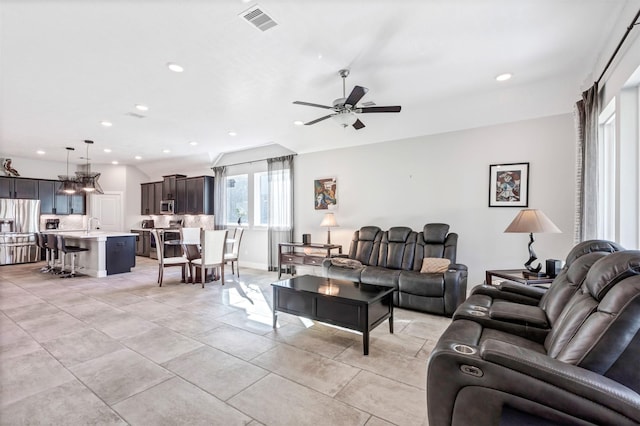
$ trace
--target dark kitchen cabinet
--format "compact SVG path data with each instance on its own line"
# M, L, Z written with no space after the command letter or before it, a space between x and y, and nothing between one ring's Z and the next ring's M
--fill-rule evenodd
M41 202L40 209L41 214L55 214L59 215L76 214L85 214L86 208L86 196L83 191L71 195L58 192L63 183L55 180L38 180L38 186L39 198Z
M198 214L210 215L214 214L213 210L214 204L214 178L211 176L202 176L198 177L182 178L177 180L177 196L176 200L177 206L177 214L190 214L194 215Z
M176 182L176 189L175 210L176 214L186 214L187 207L186 202L187 204L187 178L179 178Z
M176 174L174 175L163 176L161 200L176 200L177 190L177 180L180 178L185 178L185 175Z
M38 180L34 179L14 177L0 177L0 198L29 199L38 199Z
M145 183L141 184L141 215L155 215L159 214L161 198L162 194L162 182L154 182L150 183Z

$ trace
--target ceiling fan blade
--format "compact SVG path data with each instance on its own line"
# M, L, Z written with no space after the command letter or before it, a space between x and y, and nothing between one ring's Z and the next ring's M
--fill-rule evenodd
M336 114L330 114L328 115L327 115L309 122L305 123L305 125L312 125L329 118Z
M362 113L375 113L392 112L396 112L396 113L401 111L401 106L376 106L374 107L366 107L360 108L356 111Z
M348 105L355 106L360 100L368 91L368 89L364 87L360 86L355 86L354 88L345 101L345 105Z
M353 127L357 130L358 130L365 127L365 125L358 119L353 125Z
M318 104L311 103L299 101L294 101L293 104L303 105L321 108L329 109L333 109L333 107L329 106L322 105Z

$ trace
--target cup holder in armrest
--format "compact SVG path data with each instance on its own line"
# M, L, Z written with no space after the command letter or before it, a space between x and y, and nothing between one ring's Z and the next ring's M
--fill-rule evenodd
M476 349L464 344L454 344L452 347L453 350L458 353L468 355L472 355L476 353L477 351Z
M470 315L480 317L486 316L486 313L481 311L475 310L473 310L469 312Z

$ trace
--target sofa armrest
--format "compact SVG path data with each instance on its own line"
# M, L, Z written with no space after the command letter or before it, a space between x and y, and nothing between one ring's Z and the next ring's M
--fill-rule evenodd
M481 345L479 354L481 358L492 363L497 364L550 384L560 389L584 398L596 404L607 407L635 421L640 421L640 395L623 385L604 376L577 366L559 361L544 354L508 343L489 339Z
M533 291L533 287L529 287L521 284L506 282L498 286L483 284L475 286L471 291L471 295L482 295L490 297L494 300L503 300L521 304L532 305L538 305L542 296L544 293L544 289L537 288ZM521 294L520 290L524 290Z
M498 300L494 301L489 311L489 317L494 320L510 322L521 324L525 324L529 326L547 329L550 327L548 320L544 311L537 306L523 305L506 301Z
M458 306L466 299L467 285L467 266L462 264L451 264L446 272L443 273L444 279L444 312L446 316L452 316Z

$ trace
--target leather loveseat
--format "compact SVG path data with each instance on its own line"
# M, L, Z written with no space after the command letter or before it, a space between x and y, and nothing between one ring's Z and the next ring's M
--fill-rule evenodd
M449 233L449 224L426 224L421 232L416 232L407 227L393 227L386 231L374 226L366 226L355 232L352 240L347 258L355 262L344 265L333 259L324 259L323 268L326 277L353 281L362 283L394 287L394 306L431 313L450 316L465 299L467 282L467 266L456 263L456 257L458 234ZM441 272L422 272L424 258L435 259L448 259L451 263Z
M640 423L640 370L636 367L640 354L640 251L618 251L607 255L602 255L589 266L582 284L570 297L542 341L524 332L515 334L493 326L493 321L476 321L472 319L454 319L439 340L428 361L427 384L428 421L431 426L448 425L552 425L561 424L636 425ZM591 255L587 254L575 260L573 264Z

